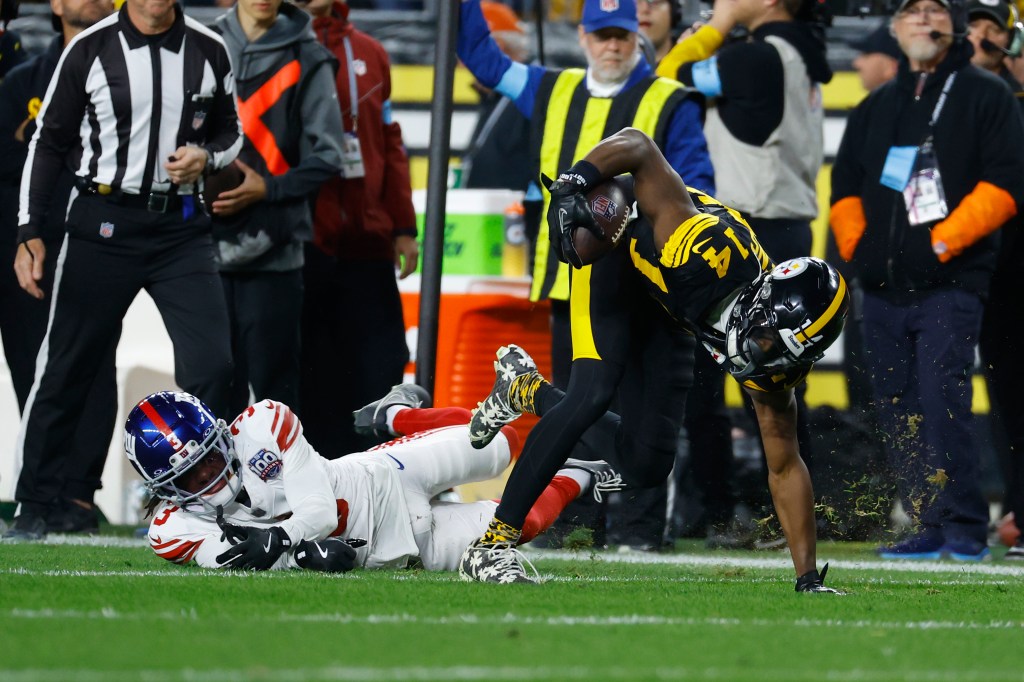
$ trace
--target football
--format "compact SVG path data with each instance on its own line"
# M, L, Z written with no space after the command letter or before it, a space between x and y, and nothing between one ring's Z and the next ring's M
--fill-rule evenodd
M209 206L218 199L221 193L236 188L242 183L244 176L242 172L234 162L220 170L209 174L205 179L204 183L203 196L205 204Z
M593 263L614 249L623 239L632 211L633 198L632 179L628 176L620 176L610 179L596 186L588 193L587 198L596 223L606 237L602 241L585 228L577 228L574 232L572 238L576 251L585 266Z

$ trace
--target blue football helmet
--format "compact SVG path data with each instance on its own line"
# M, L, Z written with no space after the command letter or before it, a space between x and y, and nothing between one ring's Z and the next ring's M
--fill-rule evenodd
M241 488L240 467L227 424L214 416L208 407L196 397L184 392L159 392L147 396L132 409L125 423L124 448L128 459L144 480L144 484L154 495L192 512L215 512L217 505L224 505L234 500ZM199 490L189 491L180 486L182 476L208 456L223 459L223 470Z
M738 379L763 377L795 368L810 368L838 338L844 326L850 299L845 280L835 268L823 260L812 257L802 257L783 262L764 273L742 291L732 309L726 330L727 368Z

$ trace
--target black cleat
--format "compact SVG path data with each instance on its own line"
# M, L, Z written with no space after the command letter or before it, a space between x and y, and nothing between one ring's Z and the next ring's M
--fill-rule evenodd
M3 540L7 542L33 542L45 539L47 532L47 524L45 516L36 514L23 509L21 514L14 519L14 524L3 534Z
M48 533L95 535L99 533L99 516L96 506L87 509L70 500L62 500L60 504L47 515L47 524L46 529Z

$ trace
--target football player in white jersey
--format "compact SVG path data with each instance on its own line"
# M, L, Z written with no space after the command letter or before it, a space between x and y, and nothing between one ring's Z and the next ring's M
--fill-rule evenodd
M519 438L509 426L484 449L473 449L468 438L469 411L462 408L421 408L431 400L427 391L415 385L399 385L379 401L357 411L357 424L380 436L398 437L369 450L334 460L323 459L303 436L301 422L287 406L267 399L249 407L229 425L218 419L198 398L183 392L159 392L144 398L129 414L125 427L124 451L154 497L149 537L153 552L172 562L212 568L271 569L298 568L340 573L358 566L369 568L402 567L418 564L429 570L455 570L464 547L486 529L497 501L462 503L440 501L436 496L454 486L494 478L519 456ZM616 473L605 463L570 460L551 483L530 514L524 534L536 535L546 529L569 502L590 491L596 497L622 486Z

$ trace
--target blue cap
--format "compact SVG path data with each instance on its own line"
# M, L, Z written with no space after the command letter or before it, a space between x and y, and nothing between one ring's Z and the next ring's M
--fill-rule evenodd
M638 32L638 24L636 0L585 0L582 15L582 25L585 33L591 33L604 28L615 27L634 33Z

